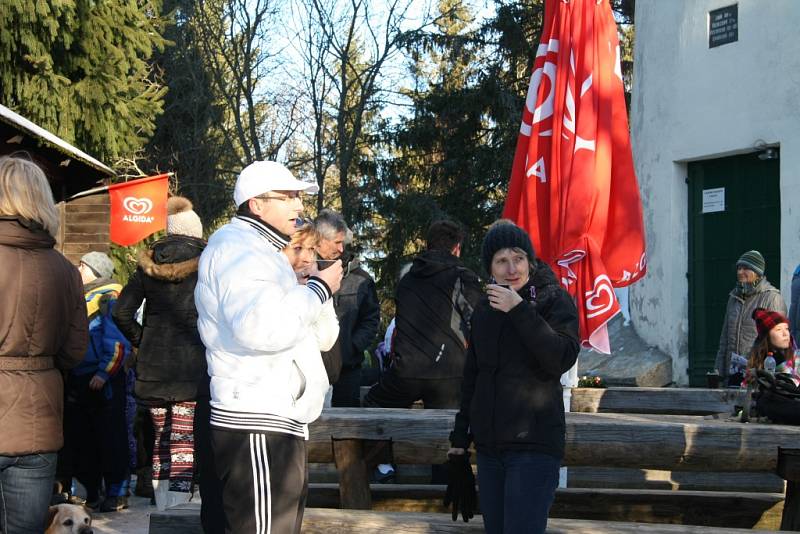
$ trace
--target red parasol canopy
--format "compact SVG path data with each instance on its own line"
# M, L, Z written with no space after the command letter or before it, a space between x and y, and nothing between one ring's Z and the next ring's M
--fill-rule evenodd
M606 324L620 309L612 288L626 286L642 277L646 269L645 239L640 196L632 158L620 61L620 52L616 24L608 0L546 0L544 25L524 110L504 215L528 231L539 256L550 265L574 299L579 312L582 345L610 353Z

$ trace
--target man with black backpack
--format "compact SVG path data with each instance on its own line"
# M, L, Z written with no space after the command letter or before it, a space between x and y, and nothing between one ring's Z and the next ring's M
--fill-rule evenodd
M396 325L392 343L391 364L378 383L370 389L364 400L364 406L389 408L410 407L416 400L422 400L426 409L458 408L471 314L482 293L477 275L462 265L459 258L464 234L460 226L453 221L441 220L431 224L427 236L427 250L415 258L409 273L400 280L396 292Z

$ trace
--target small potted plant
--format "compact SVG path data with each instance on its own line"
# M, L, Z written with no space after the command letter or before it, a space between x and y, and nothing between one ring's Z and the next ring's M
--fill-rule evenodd
M578 384L578 388L605 388L607 387L602 377L593 375L586 375L579 377Z

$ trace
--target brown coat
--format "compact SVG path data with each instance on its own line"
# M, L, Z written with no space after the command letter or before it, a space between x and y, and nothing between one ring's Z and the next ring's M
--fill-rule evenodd
M70 369L82 361L88 342L88 329L86 308L80 276L77 270L64 256L54 249L55 241L49 234L32 224L14 219L0 218L0 345L0 455L13 456L57 451L62 445L63 380L60 370Z

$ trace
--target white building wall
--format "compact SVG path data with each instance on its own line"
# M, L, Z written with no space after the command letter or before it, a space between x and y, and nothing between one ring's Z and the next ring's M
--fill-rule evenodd
M631 121L634 157L643 199L649 261L647 277L630 288L631 319L639 336L673 357L673 375L679 384L688 384L688 279L687 162L753 151L756 141L780 145L781 235L781 288L788 304L791 275L800 257L800 73L800 0L640 0L636 1L633 99ZM738 3L738 42L708 48L708 11Z

